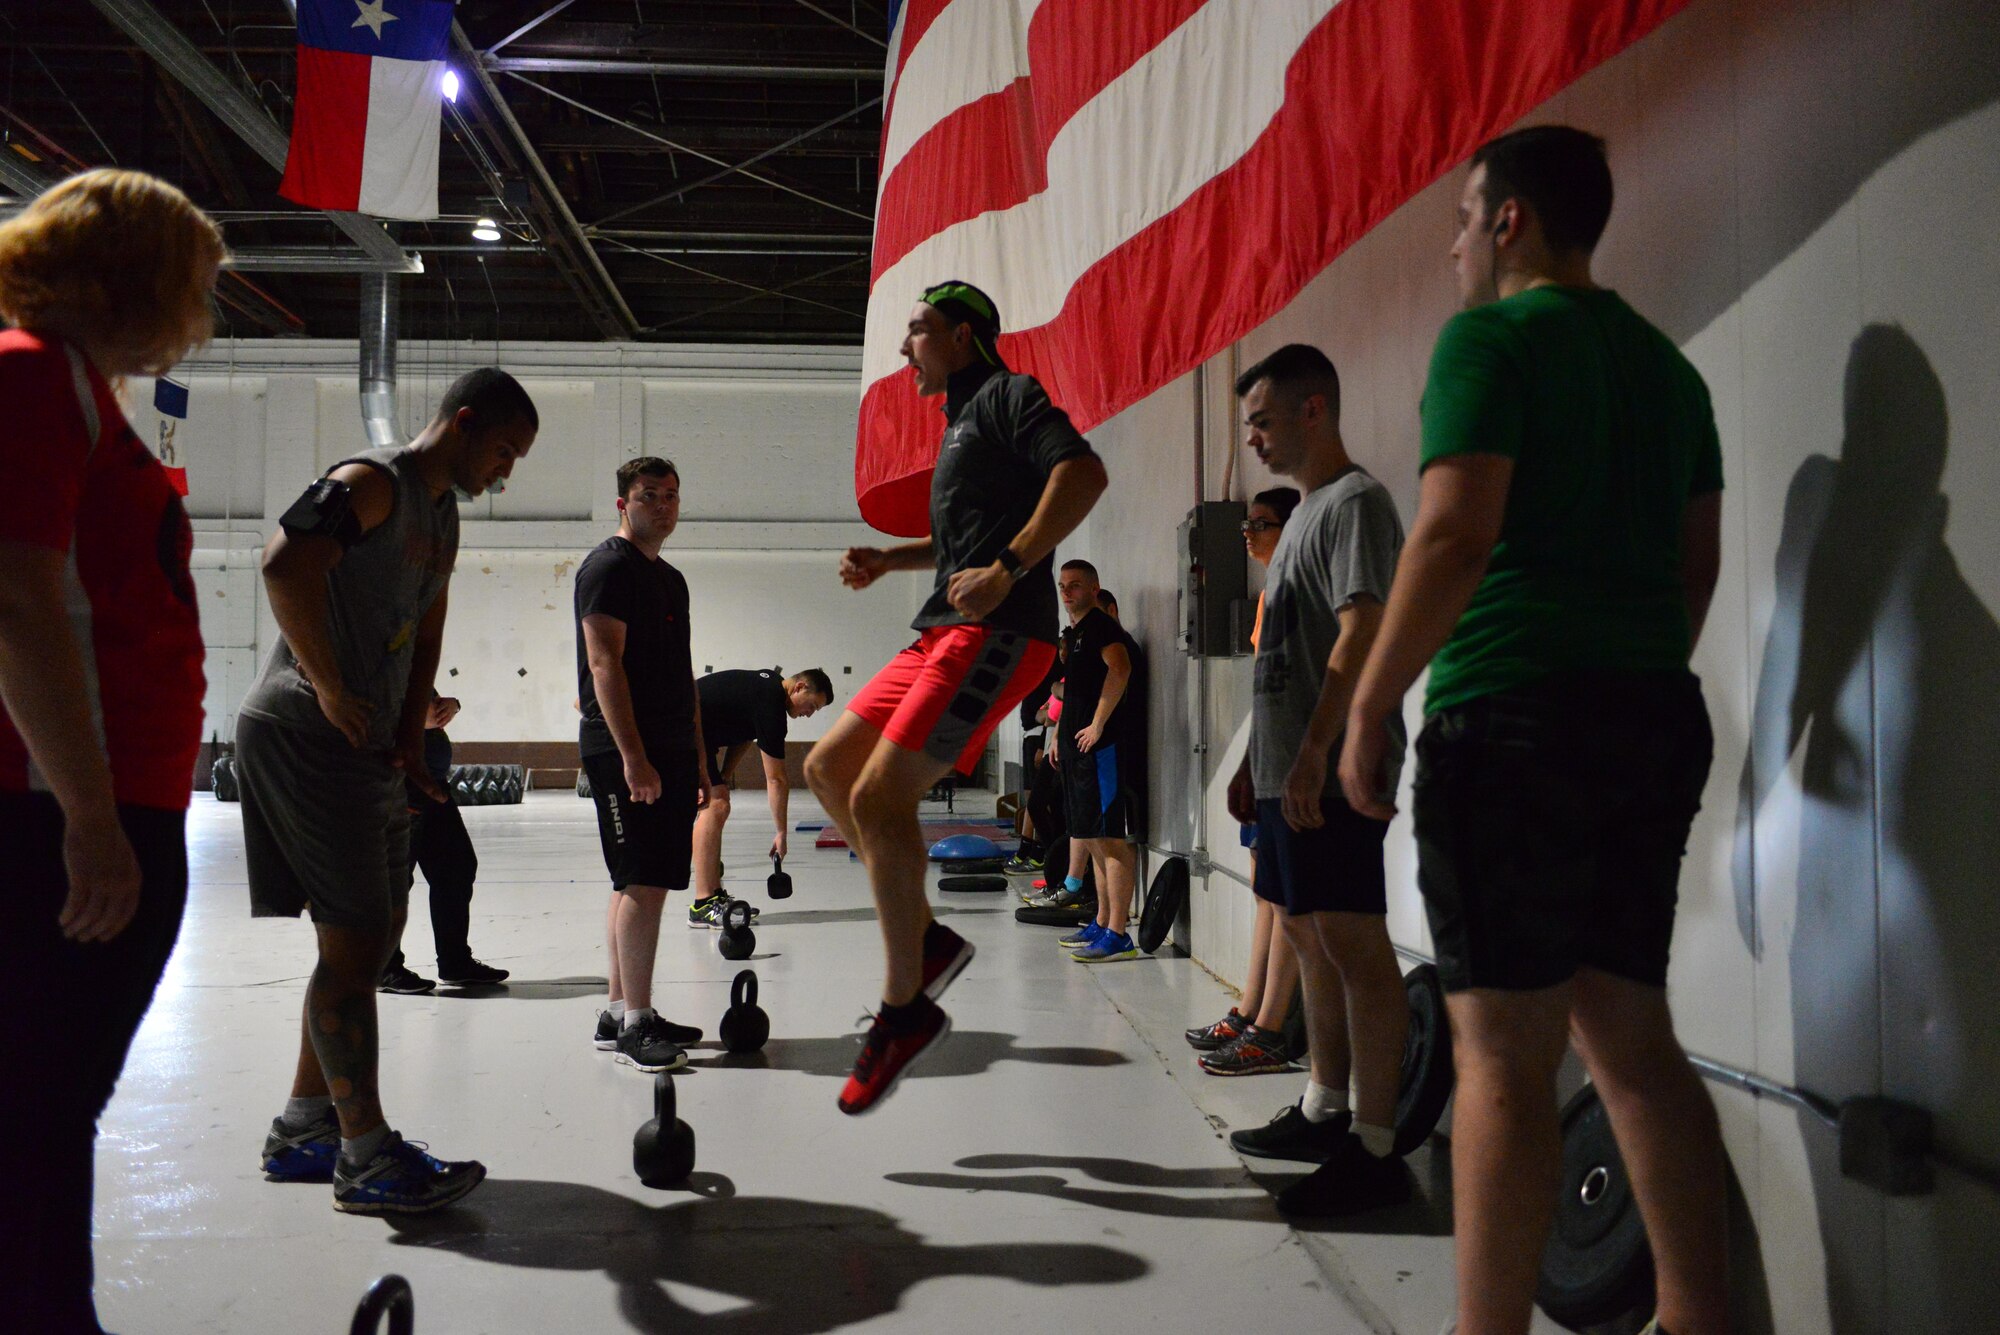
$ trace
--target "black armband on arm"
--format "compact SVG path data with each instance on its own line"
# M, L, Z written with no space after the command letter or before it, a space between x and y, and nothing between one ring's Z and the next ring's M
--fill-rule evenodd
M352 547L363 535L359 519L353 512L351 490L346 483L327 476L310 485L280 518L280 528L292 537L314 536L332 538L345 550Z

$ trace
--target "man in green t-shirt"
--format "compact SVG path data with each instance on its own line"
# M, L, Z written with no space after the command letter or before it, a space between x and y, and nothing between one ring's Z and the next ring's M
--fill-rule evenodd
M1439 335L1423 400L1419 513L1399 563L1380 633L1353 696L1339 773L1354 808L1386 818L1393 810L1379 794L1389 729L1407 689L1429 663L1428 722L1418 742L1415 823L1423 893L1450 1008L1460 1075L1452 1140L1460 1335L1526 1335L1559 1173L1554 1077L1571 1035L1606 1106L1647 1225L1656 1269L1660 1335L1702 1335L1727 1329L1724 1158L1714 1106L1675 1038L1664 991L1680 861L1712 757L1708 716L1688 659L1709 605L1719 564L1720 449L1705 385L1671 342L1591 277L1591 255L1609 216L1613 191L1601 140L1551 125L1492 140L1473 156L1453 251L1466 308Z

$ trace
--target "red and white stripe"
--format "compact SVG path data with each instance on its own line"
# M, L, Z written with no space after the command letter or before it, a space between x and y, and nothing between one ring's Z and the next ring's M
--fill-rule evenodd
M1204 361L1275 314L1351 243L1493 134L1678 11L1687 0L1119 0L905 0L892 34L855 480L864 519L885 532L917 536L927 531L929 475L941 432L935 405L921 404L898 352L909 309L925 286L950 277L974 283L995 296L1006 327L1000 347L1011 368L1035 375L1084 430L1090 428Z

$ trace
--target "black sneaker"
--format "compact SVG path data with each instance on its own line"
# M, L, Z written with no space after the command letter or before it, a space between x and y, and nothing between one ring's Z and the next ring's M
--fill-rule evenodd
M385 969L378 985L378 991L387 994L410 995L428 994L435 990L436 984L434 980L423 978L404 965L395 965Z
M616 1048L621 1026L620 1020L608 1010L599 1011L593 1041L595 1048L600 1051L611 1051ZM703 1036L703 1031L697 1027L682 1025L660 1019L666 1035L672 1042L684 1046L699 1042Z
M1253 1157L1313 1163L1325 1163L1340 1140L1348 1134L1352 1120L1351 1113L1342 1112L1325 1122L1314 1123L1307 1120L1298 1104L1285 1108L1262 1127L1231 1133L1230 1144L1238 1153Z
M478 986L499 984L510 976L510 970L497 968L468 957L465 961L447 966L441 963L439 967L440 981L451 986Z
M687 1066L689 1059L687 1052L670 1037L668 1024L656 1015L638 1025L622 1027L615 1042L614 1054L617 1061L647 1073L677 1070Z
M340 1128L331 1111L307 1127L289 1127L282 1118L274 1119L264 1145L261 1161L267 1180L289 1182L330 1182L340 1147Z
M429 1155L421 1144L405 1141L401 1134L391 1131L373 1158L363 1165L351 1165L339 1155L333 1168L334 1208L341 1212L372 1215L426 1213L450 1205L477 1187L487 1174L484 1165L476 1161L444 1162Z
M1337 1141L1326 1161L1312 1173L1278 1193L1275 1202L1279 1211L1287 1216L1321 1218L1345 1216L1402 1204L1412 1198L1413 1186L1409 1170L1399 1157L1377 1158L1364 1147L1359 1138L1349 1131Z

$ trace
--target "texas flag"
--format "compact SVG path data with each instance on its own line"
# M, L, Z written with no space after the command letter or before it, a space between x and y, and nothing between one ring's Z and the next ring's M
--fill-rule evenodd
M409 219L437 217L441 86L453 19L451 0L298 0L297 15L299 35L297 92L292 131L281 195L308 207Z

